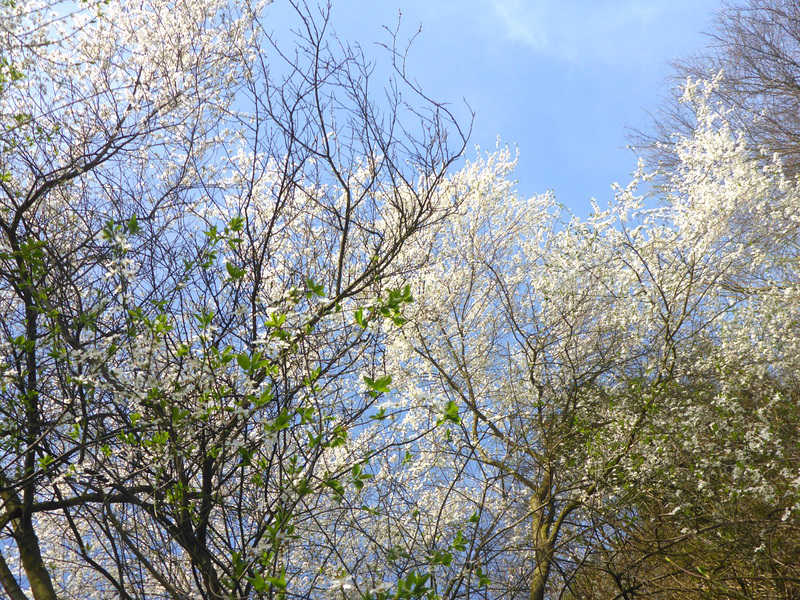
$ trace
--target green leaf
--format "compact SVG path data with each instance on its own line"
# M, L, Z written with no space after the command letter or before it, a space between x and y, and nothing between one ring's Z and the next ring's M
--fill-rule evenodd
M332 433L332 434L326 444L326 447L335 448L344 445L347 441L348 437L348 433L346 429L340 426L337 426Z
M133 235L139 233L141 229L138 223L136 214L133 214L128 221L127 226L128 232Z
M184 419L189 416L190 412L186 410L181 410L177 405L173 405L171 413L172 421L174 424L178 424Z
M444 409L441 417L437 420L436 425L440 425L446 422L457 424L461 423L458 406L455 402L451 400L446 405Z
M386 375L374 380L367 376L363 377L364 382L370 390L369 394L373 397L377 397L381 393L386 393L390 392L389 386L392 380L391 375Z
M244 217L238 216L231 219L228 224L228 230L235 232L239 232L242 230L244 223Z
M267 577L267 581L274 587L280 590L285 590L287 586L287 582L285 576L285 569L282 569L280 576L272 577Z
M320 284L315 283L312 279L308 278L306 280L306 284L309 290L306 297L311 298L312 294L320 297L324 297L325 293L324 286Z
M464 537L462 531L459 530L453 540L450 547L454 550L460 552L465 550L467 545L467 541Z
M271 428L273 431L277 431L288 428L290 424L291 415L287 409L283 411L278 415L273 423L272 422Z
M313 489L309 484L308 478L302 478L295 488L296 493L301 497L309 494L313 493Z
M249 356L245 353L241 353L236 355L237 362L241 368L245 371L249 372L251 368L251 361Z
M306 433L309 440L309 445L312 449L319 445L322 441L325 433L321 433L315 436L310 430L307 430Z
M295 411L296 414L301 417L301 425L308 423L313 421L313 418L316 411L313 406L306 406L304 407L298 407Z
M255 452L255 449L249 449L242 447L238 449L240 456L240 461L239 466L244 467L250 466L252 463L252 458Z
M411 555L407 552L399 545L396 545L391 548L387 554L387 558L390 563L396 562L400 559L410 559Z
M217 241L219 238L219 234L217 226L211 226L209 230L204 231L204 233L209 239L212 243Z
M286 319L286 315L276 311L272 313L269 319L264 322L265 326L271 328L275 329L280 328Z
M336 494L340 496L344 496L344 491L345 493L344 487L338 480L334 479L326 480L324 484L334 490Z
M396 597L406 599L418 598L428 593L431 589L426 584L431 575L428 573L419 575L413 571L404 578L398 581L398 589Z
M252 584L254 589L259 592L266 591L270 585L267 581L261 574L257 574L254 578L249 578L249 580Z
M214 314L212 311L208 313L194 313L195 318L199 321L201 327L206 328L212 323Z
M240 268L229 262L226 262L226 269L228 274L232 280L237 280L243 277L245 273L245 270Z
M357 324L363 328L366 328L367 323L364 317L364 312L363 308L359 308L355 311L354 318Z
M478 587L485 587L491 584L491 580L485 575L481 567L477 567L475 570L475 574L478 578Z
M448 567L451 565L453 558L453 554L447 551L437 550L430 556L429 555L428 562L432 565L442 565Z

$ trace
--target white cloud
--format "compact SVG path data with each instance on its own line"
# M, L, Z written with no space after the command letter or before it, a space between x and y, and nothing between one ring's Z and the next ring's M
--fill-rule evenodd
M716 2L710 0L492 0L492 7L502 23L507 38L525 45L540 54L573 62L599 61L611 63L647 60L655 54L662 54L672 46L680 46L681 38L693 36L710 9ZM686 15L695 17L696 26L689 29Z
M493 0L494 9L503 20L507 35L510 39L521 42L541 52L545 52L551 45L551 41L548 35L548 29L545 22L549 6L543 5L538 5L539 10L530 10L535 7L526 7L523 0Z

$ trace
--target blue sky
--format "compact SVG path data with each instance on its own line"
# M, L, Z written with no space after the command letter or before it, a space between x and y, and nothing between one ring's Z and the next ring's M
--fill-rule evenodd
M411 37L422 27L409 54L408 68L429 96L450 102L456 112L466 116L465 99L477 115L467 157L475 157L474 145L493 150L497 140L519 149L518 189L527 196L553 189L559 201L585 216L592 196L603 206L612 198L611 183L626 184L637 160L627 146L626 127L641 127L648 123L647 111L655 110L667 91L668 61L700 50L709 41L699 32L708 30L719 0L333 0L332 19L339 36L367 47L374 41L387 41L383 25L394 27L401 12L400 37ZM279 1L275 5L275 29L281 29Z

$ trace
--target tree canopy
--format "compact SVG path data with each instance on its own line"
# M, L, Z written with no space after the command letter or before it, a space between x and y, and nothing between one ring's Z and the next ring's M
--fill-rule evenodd
M64 2L0 1L4 53L0 65L0 570L0 586L11 600L89 599L422 598L795 598L800 591L800 381L800 189L780 155L765 153L720 95L724 75L687 81L680 104L692 125L672 135L665 164L641 168L610 204L579 220L548 194L524 199L514 190L514 157L502 146L458 167L470 128L425 94L405 71L401 46L392 37L384 48L394 74L381 89L371 61L332 32L326 9L295 2L295 30L280 39L270 32L266 4L245 0Z

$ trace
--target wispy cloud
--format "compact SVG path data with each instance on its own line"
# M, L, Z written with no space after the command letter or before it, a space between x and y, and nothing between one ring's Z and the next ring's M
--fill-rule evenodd
M674 23L689 11L696 12L702 1L694 0L491 0L494 11L501 21L508 39L524 44L540 54L569 61L599 60L612 63L646 59L654 52L663 52L664 47L677 42L669 37L668 30L674 31L674 27L664 27L668 23Z

